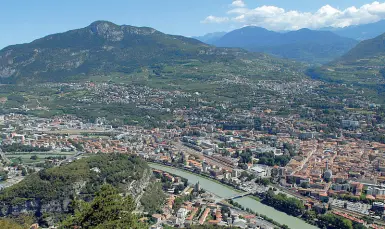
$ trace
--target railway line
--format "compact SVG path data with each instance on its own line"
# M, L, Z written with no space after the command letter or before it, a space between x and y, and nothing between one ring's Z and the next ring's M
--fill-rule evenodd
M231 165L212 156L205 155L197 151L186 146L179 142L173 142L174 146L180 151L184 152L195 157L197 157L203 161L203 160L210 164L215 165L219 167L221 167L226 170L231 171L235 168L234 165Z

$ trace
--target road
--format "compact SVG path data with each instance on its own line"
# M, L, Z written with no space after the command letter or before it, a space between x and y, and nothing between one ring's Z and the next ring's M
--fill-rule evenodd
M0 151L0 155L3 160L7 163L11 163L11 161L10 161L2 150L1 148Z
M84 154L84 152L78 151L76 154L69 158L66 158L66 159L59 162L58 165L59 166L64 163L73 161L77 157L83 154Z
M292 175L293 175L303 169L304 166L312 156L318 149L318 147L317 147L313 149L305 159L301 162L301 166L300 166L294 170L291 174Z

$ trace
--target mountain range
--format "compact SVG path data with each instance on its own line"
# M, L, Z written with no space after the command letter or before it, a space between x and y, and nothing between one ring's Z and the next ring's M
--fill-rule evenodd
M219 47L240 47L253 52L262 52L271 54L280 57L302 61L314 64L322 64L322 66L314 67L310 68L306 71L308 75L315 79L329 82L330 83L341 83L361 88L373 98L376 98L382 101L385 94L385 20L369 24L336 29L334 28L324 28L318 31L303 29L297 31L285 32L275 32L262 28L249 26L228 33L215 41L213 44Z
M282 58L286 58L314 64L323 64L331 61L343 55L358 43L356 40L339 36L329 31L318 31L306 29L282 33L271 31L258 27L249 26L228 33L213 43L219 47L239 47L254 52L263 52Z
M360 41L374 38L385 32L385 19L377 22L361 25L357 25L340 28L327 27L316 30L303 29L296 31L275 32L259 27L249 26L226 33L222 32L214 33L210 33L203 36L193 37L205 43L221 47L238 47L246 49L253 52L264 52L278 57L292 59L297 61L301 61L313 64L325 64L339 58L345 54Z
M241 73L239 67L245 66L244 69L254 74L258 73L257 65L267 66L272 64L276 67L281 64L287 66L289 62L273 58L264 54L250 53L242 49L230 48L217 48L201 42L195 39L165 34L151 28L143 27L142 28L125 25L120 26L106 21L97 21L86 27L58 34L50 35L27 44L9 46L0 51L0 82L5 83L28 82L67 81L71 78L86 78L92 75L99 75L116 73L127 74L146 73L151 72L158 76L168 74L174 77L188 74L188 78L194 76L204 78L206 74L211 74L206 77L214 77L220 71L235 71L234 64L238 69L237 74ZM200 72L202 68L207 68L206 73Z
M273 57L258 52L266 52L281 57L316 63L330 62L318 70L328 77L332 74L334 80L351 72L352 66L366 69L374 65L377 73L384 63L385 52L384 43L384 35L368 40L363 41L354 47L358 42L352 39L342 37L328 31L316 31L305 29L284 33L279 33L256 27L245 27L226 34L214 43L220 48L203 43L195 39L165 34L148 27L121 26L107 21L97 21L86 27L57 34L50 35L26 44L13 45L0 50L0 82L4 83L35 82L61 82L88 78L97 75L110 75L116 73L127 75L139 75L145 78L156 77L172 81L176 79L194 79L199 81L224 77L231 77L239 74L260 79L280 79L300 76L305 66L295 62ZM258 53L249 52L243 49L235 48L223 48L231 46L244 48ZM336 74L340 68L346 70L340 74ZM218 37L212 34L211 38ZM343 68L350 65L349 69ZM340 67L333 70L336 66Z
M88 74L93 74L107 72L131 72L143 65L149 65L160 62L172 62L176 60L188 59L199 55L203 60L212 56L221 55L207 45L194 39L178 36L170 36L159 32L151 28L141 28L129 26L119 26L110 22L102 21L97 21L85 28L74 30L59 34L50 35L27 44L9 46L0 51L0 77L16 80L19 77L28 76L30 79L47 77L51 79L69 75Z
M205 35L201 36L195 36L191 38L193 38L198 40L207 44L213 44L227 33L225 32L215 32L213 33L209 33Z

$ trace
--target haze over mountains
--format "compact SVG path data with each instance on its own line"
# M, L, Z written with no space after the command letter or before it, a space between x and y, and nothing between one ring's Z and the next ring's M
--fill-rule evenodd
M245 27L228 33L213 44L219 47L238 47L255 52L262 52L274 55L283 58L293 59L299 61L314 63L326 63L344 54L358 43L357 41L349 38L341 37L331 32L325 31L316 31L305 29L284 33L273 32L259 27Z
M380 35L385 32L385 20L381 20L381 21L374 23L360 25L354 26L350 26L343 28L324 28L320 30L322 30L331 31L341 36L351 38L356 40L360 40L360 41L374 38Z
M192 38L199 40L207 44L213 44L227 33L225 32L215 32L213 33L209 33L203 36L193 36Z
M259 27L250 26L232 31L221 36L222 33L214 33L204 36L195 38L205 43L214 45L220 47L238 47L246 49L253 52L262 52L277 56L277 57L286 58L313 64L324 64L339 58L345 54L362 40L371 39L385 32L385 19L379 22L356 26L351 26L343 28L324 28L317 30L301 29L297 31L281 32L275 32Z

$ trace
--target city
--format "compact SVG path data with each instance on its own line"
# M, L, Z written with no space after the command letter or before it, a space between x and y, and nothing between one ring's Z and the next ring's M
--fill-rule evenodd
M371 0L318 0L308 1L260 0L182 1L178 0L44 1L9 1L1 5L0 70L0 229L11 229L226 229L346 229L385 228L385 2Z
M115 128L108 124L104 124L105 120L98 118L95 123L85 123L73 116L63 116L52 119L40 118L18 114L1 115L3 130L2 140L3 160L10 160L13 164L2 168L2 173L8 176L1 185L5 188L21 181L26 174L35 172L47 166L58 166L91 154L104 153L121 153L138 155L147 161L183 169L218 181L250 195L260 196L271 189L299 199L307 209L313 209L318 212L329 211L355 221L363 223L374 222L379 223L384 213L384 205L380 205L385 195L383 168L385 161L383 154L385 144L344 137L347 133L351 133L353 129L345 128L347 121L341 120L341 136L322 138L317 137L322 133L299 131L304 125L298 125L294 117L286 121L282 120L280 124L285 132L270 134L255 130L228 130L218 129L212 124L202 124L174 129L147 129L135 126L121 126ZM187 218L187 213L194 212L193 206L203 197L198 195L192 203L186 202L186 213L174 212ZM171 206L166 216L160 215L157 220L158 225L171 217L174 213ZM209 206L205 203L212 214L224 210L217 205ZM228 225L227 220L203 220L213 224ZM273 228L269 222L254 217L264 228ZM263 125L271 125L270 120L276 121L278 117L270 116ZM157 170L158 175L163 175L174 182L174 177ZM355 125L357 129L364 123L350 121L347 125ZM193 189L187 186L184 195L190 195ZM174 193L174 189L167 189L166 193ZM200 223L190 219L189 224ZM182 225L173 221L172 226ZM210 195L204 199L216 199ZM176 186L181 183L175 181ZM237 209L231 210L239 213ZM194 214L189 215L194 219ZM176 198L172 195L168 198Z

